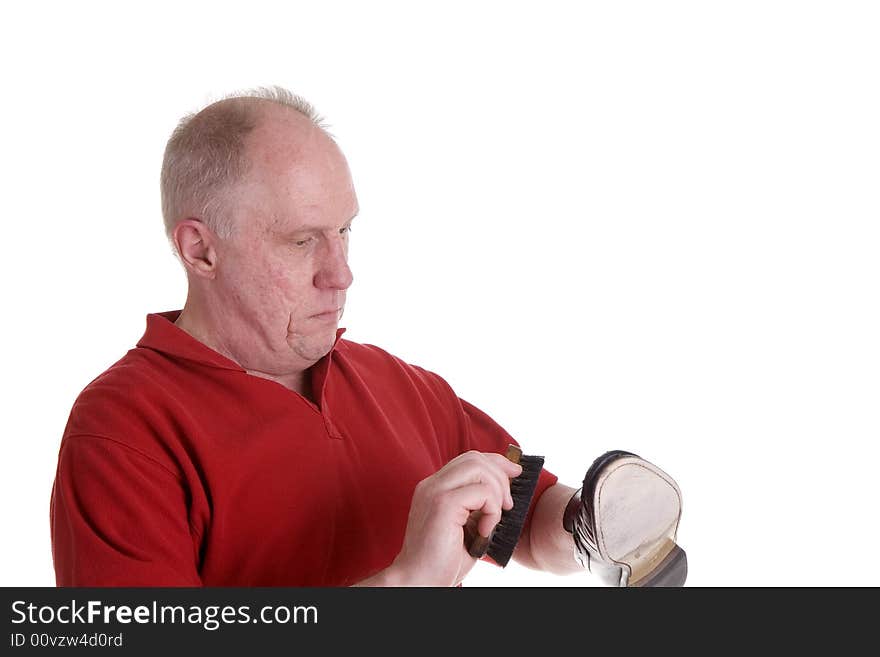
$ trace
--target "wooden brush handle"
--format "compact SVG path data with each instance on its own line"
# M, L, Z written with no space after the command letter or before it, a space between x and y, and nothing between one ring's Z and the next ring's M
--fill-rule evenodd
M464 528L464 544L468 552L472 557L479 558L483 557L490 546L491 540L491 536L487 538L481 535L478 530L478 521L482 514L478 511L471 512ZM513 463L519 464L522 453L521 449L517 446L513 444L509 444L504 456Z

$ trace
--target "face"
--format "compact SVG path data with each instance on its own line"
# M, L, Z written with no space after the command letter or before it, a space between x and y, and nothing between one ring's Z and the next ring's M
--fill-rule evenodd
M252 169L243 181L232 190L235 228L233 236L217 245L217 278L218 304L223 306L223 325L231 329L230 345L243 367L278 375L309 367L332 349L352 275L347 263L350 226L359 208L347 163L334 142L299 113L279 107L250 134L247 147Z

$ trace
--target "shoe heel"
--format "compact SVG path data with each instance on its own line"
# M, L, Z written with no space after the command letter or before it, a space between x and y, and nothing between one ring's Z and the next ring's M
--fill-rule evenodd
M638 565L633 568L634 574L639 574L638 579L630 579L626 586L635 587L680 587L684 585L687 575L687 559L685 551L673 542L671 548L664 558L652 568L646 572L638 573Z

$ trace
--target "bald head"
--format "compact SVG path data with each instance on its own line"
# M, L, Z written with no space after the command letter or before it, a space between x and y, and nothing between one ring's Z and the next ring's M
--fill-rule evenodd
M199 219L222 238L231 236L234 226L229 205L230 191L251 172L255 159L271 158L281 145L272 135L284 134L285 147L302 150L305 157L309 145L333 143L322 119L307 101L280 87L271 87L232 95L182 119L166 145L161 176L162 208L166 232L170 240L177 222L190 218Z
M253 373L280 381L298 390L304 371L329 352L335 343L338 324L353 277L348 264L349 232L359 206L347 162L310 107L302 102L279 102L278 98L238 96L221 100L182 122L168 143L162 180L165 217L171 241L187 274L189 291L185 307L176 324Z

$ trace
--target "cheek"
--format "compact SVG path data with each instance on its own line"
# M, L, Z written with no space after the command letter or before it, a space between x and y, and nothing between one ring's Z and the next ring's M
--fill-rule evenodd
M280 296L287 296L296 289L295 278L290 270L280 267L272 267L263 274L266 285Z
M274 298L277 303L295 312L297 308L307 304L309 290L311 286L311 279L306 272L294 269L289 266L276 266L269 268L263 275L267 294Z
M311 264L306 257L292 257L289 253L282 256L276 256L268 258L263 262L261 275L275 286L285 289L302 289L312 283Z
M234 277L229 279L231 291L238 305L247 308L248 312L262 316L275 314L280 306L283 305L285 284L283 271L279 267L274 267L265 262L261 263L255 258L250 259L242 258L238 263Z
M298 308L304 305L311 279L301 263L292 262L288 254L269 253L264 250L254 249L241 253L236 263L236 286L240 302L261 315L277 318L281 316L298 315Z

